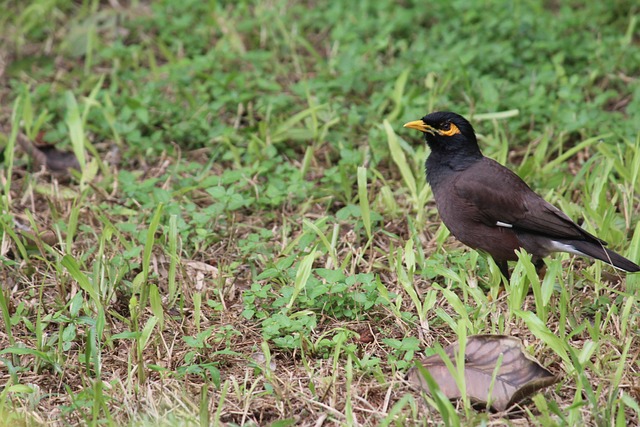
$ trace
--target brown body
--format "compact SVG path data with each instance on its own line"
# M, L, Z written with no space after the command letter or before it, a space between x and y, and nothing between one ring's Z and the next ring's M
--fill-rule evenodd
M640 271L640 266L605 247L606 243L577 225L564 213L537 194L520 178L510 170L491 159L483 156L478 146L474 131L469 122L455 113L436 112L404 125L424 132L431 152L426 164L427 179L433 190L437 207L442 220L456 238L472 248L484 251L492 256L504 275L508 278L508 261L517 260L516 250L521 248L532 254L534 263L540 267L542 258L553 252L566 252L596 258L628 272Z
M457 184L464 175L460 175L454 179L443 182L442 185L433 188L434 197L440 217L449 230L459 241L472 248L481 250L488 253L496 260L517 260L515 250L522 246L515 232L511 228L499 227L494 224L488 224L470 202L465 198L448 196L462 192ZM473 222L473 226L468 225Z
M468 246L488 253L497 261L517 261L516 250L522 248L534 256L534 262L556 250L549 240L550 233L557 239L581 239L591 241L596 244L604 243L577 225L561 211L544 200L513 172L491 159L484 157L462 172L432 188L439 214L447 227L456 238ZM497 225L499 221L512 227Z

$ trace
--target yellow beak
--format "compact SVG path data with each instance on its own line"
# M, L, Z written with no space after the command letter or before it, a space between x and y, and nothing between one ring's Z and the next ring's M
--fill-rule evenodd
M415 120L417 121L412 121L405 124L403 125L405 126L402 127L415 129L420 131L423 132L435 133L436 131L435 129L430 126L426 124L421 120Z

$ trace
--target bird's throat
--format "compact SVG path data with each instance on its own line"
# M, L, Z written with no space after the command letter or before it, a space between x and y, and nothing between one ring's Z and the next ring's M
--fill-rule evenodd
M427 181L432 187L437 186L441 182L447 180L454 173L463 171L467 169L477 162L482 160L483 156L479 151L475 153L464 153L460 152L450 153L441 153L437 151L432 151L426 162L426 175Z

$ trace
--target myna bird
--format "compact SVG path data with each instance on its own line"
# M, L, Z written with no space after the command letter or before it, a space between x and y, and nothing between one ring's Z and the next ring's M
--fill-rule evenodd
M403 126L424 132L431 153L426 162L426 177L433 190L437 209L445 225L458 240L470 247L486 252L492 256L505 278L509 278L508 261L517 260L516 250L522 248L532 255L533 263L539 268L543 266L542 258L553 252L565 252L598 259L627 272L640 272L640 266L605 247L607 243L591 234L576 224L564 213L537 194L515 173L481 153L473 127L464 117L451 112L434 112L418 120L407 123Z

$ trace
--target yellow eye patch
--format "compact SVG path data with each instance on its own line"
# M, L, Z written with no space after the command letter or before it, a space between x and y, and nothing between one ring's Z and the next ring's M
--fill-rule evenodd
M450 124L450 128L447 130L439 130L439 134L443 136L452 136L461 133L459 129L455 124L451 123Z

